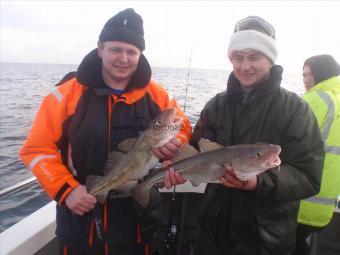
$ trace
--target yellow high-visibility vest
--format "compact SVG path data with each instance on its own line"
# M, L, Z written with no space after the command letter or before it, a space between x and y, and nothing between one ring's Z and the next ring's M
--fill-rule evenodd
M316 195L301 201L298 217L298 222L307 225L319 227L326 226L330 221L332 217L334 208L337 198L340 194L340 76L335 76L316 85L303 96L303 98L309 105L312 109L317 119L325 145L325 150L326 154L325 158L320 192Z

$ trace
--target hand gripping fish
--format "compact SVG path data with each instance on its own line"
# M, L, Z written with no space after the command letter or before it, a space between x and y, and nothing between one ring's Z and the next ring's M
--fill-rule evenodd
M201 139L199 143L200 152L193 147L187 144L183 144L178 153L172 160L170 167L174 168L178 172L186 179L190 181L194 187L202 183L217 183L220 178L225 174L227 164L232 164L234 170L237 177L241 180L247 180L256 175L269 169L279 165L281 162L277 158L281 150L280 146L269 144L248 144L231 146L225 147L209 140ZM140 183L131 190L133 197L144 207L148 205L150 189L156 184L164 181L164 171L162 170L156 174L148 178Z
M136 185L138 181L147 175L150 169L154 167L158 163L159 159L153 154L152 150L153 148L163 146L176 136L180 128L182 122L182 118L175 116L176 110L175 108L171 108L162 112L152 121L144 132L137 139L135 138L127 139L118 145L118 149L128 153L124 153L116 151L111 152L105 165L104 170L104 176L89 176L87 179L87 186L89 190L89 193L97 197L100 203L104 203L110 190L115 190L124 193L129 193L129 190Z

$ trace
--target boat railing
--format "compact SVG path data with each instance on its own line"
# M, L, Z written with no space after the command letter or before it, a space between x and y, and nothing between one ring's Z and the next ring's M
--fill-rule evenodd
M15 192L20 189L32 184L33 183L37 180L35 176L33 176L31 177L26 179L22 181L20 181L16 183L15 184L1 190L0 191L0 199L6 195L10 193Z

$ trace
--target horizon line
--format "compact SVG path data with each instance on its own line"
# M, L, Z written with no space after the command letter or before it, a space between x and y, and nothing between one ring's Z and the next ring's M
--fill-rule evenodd
M43 62L20 62L0 61L0 64L31 64L50 65L73 65L77 66L80 64L68 63L61 63ZM191 70L189 69L204 70L209 70L226 71L231 72L230 70L219 68L198 67L193 67L189 68L187 67L181 67L163 66L150 66L153 68L167 68L180 69L184 69Z

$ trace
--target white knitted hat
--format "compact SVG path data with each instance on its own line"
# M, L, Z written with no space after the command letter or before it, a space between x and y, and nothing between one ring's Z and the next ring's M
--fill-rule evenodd
M275 64L278 54L277 50L275 37L275 33L271 36L266 34L262 32L257 31L259 24L254 22L254 20L257 22L267 22L262 19L258 17L252 16L238 22L247 22L246 26L241 30L237 30L237 27L235 27L235 31L231 38L229 43L228 54L230 60L232 55L235 51L240 51L248 49L254 50L260 52L266 56ZM271 26L268 22L265 26ZM250 19L252 21L247 21Z

